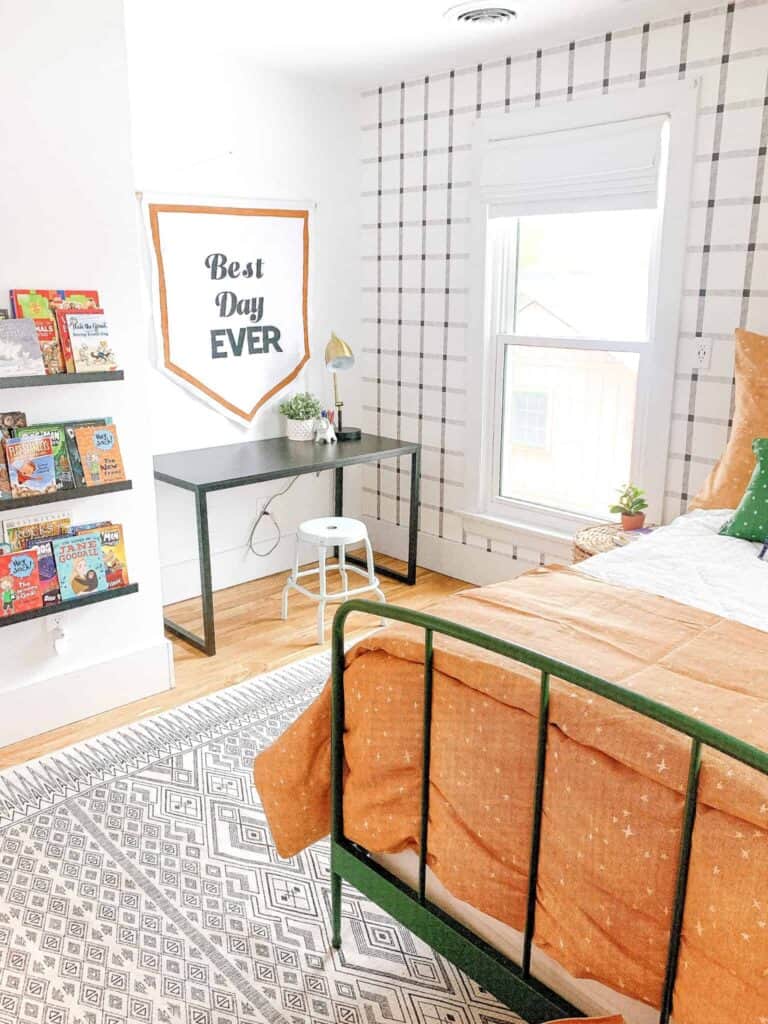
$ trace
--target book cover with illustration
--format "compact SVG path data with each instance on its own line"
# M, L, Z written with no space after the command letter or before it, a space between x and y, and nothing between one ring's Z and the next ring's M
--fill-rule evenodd
M108 589L123 587L129 585L129 579L122 524L104 524L96 527L76 527L74 533L79 536L92 534L99 537L106 568Z
M36 552L29 550L0 555L0 615L6 617L42 607L42 597L39 578L37 556Z
M108 590L106 570L99 537L94 534L77 537L65 537L52 540L51 543L56 564L62 601L72 600L86 595Z
M12 498L36 497L44 494L55 493L57 489L52 445L49 438L31 436L26 438L10 438L3 441L11 488Z
M0 377L29 376L45 375L45 367L34 322L30 319L8 319L0 321Z
M47 373L75 372L68 369L60 336L57 310L95 309L99 307L99 292L88 290L42 289L13 289L10 294L12 307L16 317L27 317L34 320L46 368Z
M39 424L16 428L14 437L20 438L34 436L50 438L55 465L56 483L59 490L74 488L75 484L70 460L65 429L63 425L47 424Z
M72 513L59 511L52 513L42 514L5 520L3 527L3 538L13 551L23 550L38 540L47 540L67 534L72 524Z
M61 595L56 565L50 540L30 543L27 550L35 552L38 562L39 584L43 608L61 603Z
M102 314L73 312L69 312L65 314L70 342L77 372L116 371L118 366L109 338L107 322Z
M55 310L56 321L60 344L66 368L66 372L71 373L77 372L72 346L67 318L68 313L72 311L70 306L63 306ZM103 315L104 310L98 307L94 308L89 308L89 312L93 314Z
M83 426L74 428L74 433L80 457L85 485L94 486L125 480L125 471L120 450L117 428L113 425L103 426Z
M13 436L14 430L26 426L26 416L22 411L0 413L0 500L7 500L12 498L9 475L4 450L2 446L2 441Z
M63 424L67 441L67 447L75 485L77 487L85 486L84 474L74 430L79 427L92 426L103 426L111 424L111 418L102 418L89 420L69 421Z

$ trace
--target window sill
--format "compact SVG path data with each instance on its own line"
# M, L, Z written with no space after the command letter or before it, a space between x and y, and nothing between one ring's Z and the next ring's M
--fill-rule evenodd
M486 513L465 510L460 513L465 529L472 534L509 543L520 544L563 560L568 564L572 561L573 541L576 530L568 532L541 527Z

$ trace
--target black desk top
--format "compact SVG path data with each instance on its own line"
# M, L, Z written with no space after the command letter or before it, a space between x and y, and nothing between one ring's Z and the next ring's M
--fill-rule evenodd
M330 445L292 441L282 437L160 455L154 457L154 474L156 479L187 489L210 491L235 487L275 479L322 471L379 459L411 454L418 449L419 444L363 433L361 440L340 442Z

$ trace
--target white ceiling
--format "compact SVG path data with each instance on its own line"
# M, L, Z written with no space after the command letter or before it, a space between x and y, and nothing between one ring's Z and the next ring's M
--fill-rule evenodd
M457 0L223 0L126 0L131 42L150 48L178 48L181 53L236 53L254 59L263 67L362 87L514 53L637 24L643 21L678 15L692 8L711 6L711 0L496 0L497 4L517 10L515 23L498 26L459 24L442 16Z

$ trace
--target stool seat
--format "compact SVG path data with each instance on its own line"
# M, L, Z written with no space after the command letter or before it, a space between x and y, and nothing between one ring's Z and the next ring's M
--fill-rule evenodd
M364 523L348 517L322 517L302 522L297 529L293 569L285 585L282 595L282 620L288 617L288 596L291 591L295 591L318 603L317 620L318 643L323 644L325 633L325 610L328 602L343 601L367 593L373 593L383 604L386 600L375 574L372 546ZM366 554L366 569L359 568L346 562L346 546L365 544ZM301 544L313 546L317 551L318 567L301 570L300 565L300 548ZM341 589L330 593L327 586L327 574L330 569L338 571L341 581ZM308 576L319 576L319 593L310 590L299 581ZM349 572L365 578L363 585L350 589ZM337 549L337 563L328 565L329 549Z
M322 517L302 522L296 531L301 542L328 547L361 543L367 538L367 529L363 522L348 517Z

